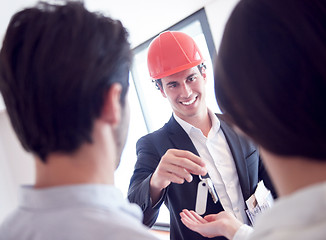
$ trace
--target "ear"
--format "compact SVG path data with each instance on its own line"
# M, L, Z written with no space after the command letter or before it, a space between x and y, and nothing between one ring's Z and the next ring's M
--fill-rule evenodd
M206 72L206 70L204 66L201 70L202 74L203 77L206 82L207 77Z
M162 86L158 84L159 89L163 97L167 98L167 97L164 91L163 86Z
M119 123L121 118L121 109L120 96L122 91L122 87L120 83L115 83L113 84L112 84L105 97L102 110L101 119L107 122L111 125L115 125Z

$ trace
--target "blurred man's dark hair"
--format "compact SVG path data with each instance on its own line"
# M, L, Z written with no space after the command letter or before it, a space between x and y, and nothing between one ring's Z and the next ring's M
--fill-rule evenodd
M125 96L129 86L128 79L131 60L130 46L127 40L127 32L120 22L99 14L93 14L86 10L81 2L70 2L64 6L47 4L41 1L37 7L23 10L14 15L9 24L0 55L0 87L13 127L25 149L37 155L45 162L48 154L54 152L72 153L83 143L92 141L91 134L94 120L99 116L103 103L103 98L112 84L117 82L122 85L121 103L124 104Z

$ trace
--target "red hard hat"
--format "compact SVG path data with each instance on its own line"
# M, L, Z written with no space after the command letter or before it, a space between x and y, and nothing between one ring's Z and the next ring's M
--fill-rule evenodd
M153 40L150 45L148 51L147 62L150 75L153 79L159 79L173 74L193 67L201 64L204 60L200 51L194 40L191 37L184 33L175 31L167 31L162 33Z

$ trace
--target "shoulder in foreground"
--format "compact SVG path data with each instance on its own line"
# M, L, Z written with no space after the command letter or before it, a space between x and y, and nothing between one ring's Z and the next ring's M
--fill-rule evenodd
M89 231L95 233L92 238L89 234L89 238L86 239L102 239L123 240L127 240L131 239L136 240L154 240L158 239L150 232L150 230L139 221L133 218L127 217L122 213L119 218L117 214L116 216L112 215L109 220L101 221L96 220L97 222ZM75 239L80 239L79 237Z

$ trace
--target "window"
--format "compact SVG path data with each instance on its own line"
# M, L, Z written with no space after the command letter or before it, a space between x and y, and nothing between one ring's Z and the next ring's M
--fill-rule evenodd
M172 110L167 99L163 98L159 90L156 89L150 78L147 67L147 53L148 47L153 38L134 48L134 61L131 71L129 99L131 112L131 119L128 139L123 153L121 163L116 175L115 183L126 195L136 159L136 149L135 151L136 142L140 137L161 127L168 121L172 114ZM207 97L206 99L208 107L215 112L220 112L215 99L212 60L216 53L215 48L204 9L201 9L185 19L166 30L181 31L191 36L197 43L205 59L205 63L207 67L207 77L208 81L206 87ZM157 226L169 224L169 213L165 206L160 209L160 214L157 221Z

